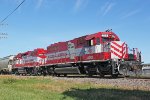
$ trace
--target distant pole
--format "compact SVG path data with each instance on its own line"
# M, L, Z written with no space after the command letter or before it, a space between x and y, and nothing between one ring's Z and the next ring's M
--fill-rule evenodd
M9 24L4 24L4 20L5 22L8 18L9 17L22 5L26 0L23 0L13 11L8 14L5 18L0 21L0 27L5 26L3 25L7 25ZM0 32L0 41L2 39L6 39L8 36L8 34L4 32Z

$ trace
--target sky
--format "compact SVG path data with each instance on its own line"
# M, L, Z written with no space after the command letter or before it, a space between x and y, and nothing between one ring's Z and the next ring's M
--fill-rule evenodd
M150 5L150 0L26 0L12 15L8 17L9 18L2 23L5 25L0 25L0 33L1 37L3 32L7 34L7 38L0 38L0 58L10 55L16 55L17 53L24 52L38 48L45 48L49 45L56 42L65 41L70 40L77 37L103 31L110 29L119 36L120 40L126 42L130 48L138 48L142 53L142 60L146 63L150 63ZM2 20L20 4L23 0L0 0L0 21Z

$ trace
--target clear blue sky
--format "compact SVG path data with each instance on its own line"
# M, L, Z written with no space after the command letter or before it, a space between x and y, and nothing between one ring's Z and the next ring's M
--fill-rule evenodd
M133 47L138 47L142 52L142 58L145 63L150 63L150 0L26 0L22 6L5 21L9 26L0 26L0 32L8 33L8 39L0 39L0 58L12 54L16 54L20 52L24 52L30 50L41 47L46 48L50 44L56 42L68 40L77 37L84 35L101 31L104 31L109 28L112 28L115 33L119 36L121 40L127 42L131 49ZM0 20L7 16L22 0L0 0Z

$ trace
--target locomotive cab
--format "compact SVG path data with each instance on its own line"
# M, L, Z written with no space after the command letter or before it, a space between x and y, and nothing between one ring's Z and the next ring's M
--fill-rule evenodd
M90 60L98 62L99 63L96 63L97 70L98 72L101 76L106 75L111 75L116 77L119 74L123 74L122 69L123 71L125 67L128 71L130 70L131 72L132 67L136 65L140 65L141 61L141 55L136 48L132 50L134 52L130 53L128 52L128 47L126 43L121 41L120 40L116 34L111 31L106 30L108 31L105 32L100 32L95 34L89 35L85 38L88 44L88 46L89 47L85 48L85 57L83 57L88 59L85 59L90 61ZM96 55L97 53L97 58L95 57L94 59L94 54ZM91 68L93 70L90 65L90 67L87 68L89 69ZM93 57L92 55L93 53ZM130 66L131 65L133 66Z

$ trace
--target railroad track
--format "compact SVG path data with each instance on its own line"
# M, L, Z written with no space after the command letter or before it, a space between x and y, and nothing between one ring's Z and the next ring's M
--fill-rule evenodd
M121 88L123 87L124 89L139 90L145 90L150 91L150 78L143 78L127 77L123 78L125 77L120 77L115 79L108 77L102 78L96 77L96 76L91 78L86 76L70 76L66 77L53 77L54 80L59 80L73 82L75 82L84 83L82 84L87 83L97 85L107 86L105 85L111 86L115 88Z
M150 76L143 76L145 75L137 76L124 76L120 75L116 78L112 78L111 75L105 75L105 77L101 77L98 75L94 75L90 77L87 75L71 75L65 76L61 75L63 76L53 76L51 77L65 78L92 78L105 79L118 79L122 78L125 79L123 78L130 79L149 79L150 81ZM24 76L31 77L38 77L38 76L26 74L27 75L19 75L11 74L14 76L22 76L26 77ZM42 77L46 77L48 76L44 76Z

